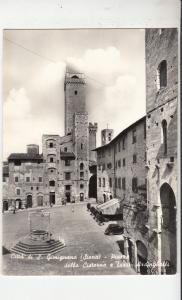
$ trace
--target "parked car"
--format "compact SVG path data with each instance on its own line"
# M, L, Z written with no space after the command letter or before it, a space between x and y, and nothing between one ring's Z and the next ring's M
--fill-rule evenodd
M119 226L121 225L115 224L109 224L105 231L106 236L107 235L118 235L123 234L124 230L124 227Z

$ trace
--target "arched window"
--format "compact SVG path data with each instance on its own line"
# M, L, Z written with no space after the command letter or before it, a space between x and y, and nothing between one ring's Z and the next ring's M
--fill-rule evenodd
M164 120L162 122L162 133L161 137L162 135L162 139L161 141L163 145L164 153L165 154L167 154L167 122L168 121Z
M165 87L167 86L167 62L168 61L164 60L159 64L157 71L157 85L158 89L162 89L160 88Z
M82 163L80 163L80 170L83 170L84 168L84 164Z

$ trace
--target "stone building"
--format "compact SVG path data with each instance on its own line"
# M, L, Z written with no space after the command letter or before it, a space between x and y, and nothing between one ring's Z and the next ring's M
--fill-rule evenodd
M153 262L157 262L158 266L158 270L152 270L161 273L176 273L176 228L177 184L177 106L178 84L178 34L177 29L146 29L146 100L147 98L146 107L147 115L146 119L147 143L147 162L146 166L147 170L147 180L149 211L149 227L148 236L149 240L148 251L148 259ZM160 267L160 264L166 262L168 267Z
M108 143L96 149L97 155L97 175L98 179L97 186L97 197L99 204L108 201L113 198L117 198L120 202L120 212L123 217L117 222L124 227L124 252L129 258L131 264L138 272L137 263L137 249L132 246L138 244L138 248L141 244L147 245L146 229L145 226L148 220L147 201L146 172L146 117L143 117L131 125L120 133ZM107 133L112 132L107 129ZM145 271L143 268L141 272ZM103 130L101 134L103 136ZM111 207L113 202L111 201Z
M64 86L65 96L65 136L44 134L42 137L42 154L39 154L39 147L31 144L27 146L27 153L12 153L8 158L8 164L4 170L4 174L3 178L7 177L3 189L4 201L9 204L4 205L4 210L13 205L20 208L53 205L58 205L64 202L70 202L83 201L87 200L89 196L96 196L96 168L96 164L95 153L91 150L96 147L96 141L97 123L88 123L88 114L86 110L86 105L85 88L86 84L84 75L71 70L67 69ZM7 167L10 168L7 175Z
M145 43L146 51L146 116L130 126L109 142L109 138L108 134L113 132L107 129L102 131L102 146L96 149L98 168L97 172L98 178L98 189L97 193L99 202L104 202L109 200L114 197L120 199L121 210L123 214L124 236L124 251L135 270L143 274L171 274L176 272L176 258L177 254L176 237L177 161L177 121L178 63L178 34L176 29L146 29Z

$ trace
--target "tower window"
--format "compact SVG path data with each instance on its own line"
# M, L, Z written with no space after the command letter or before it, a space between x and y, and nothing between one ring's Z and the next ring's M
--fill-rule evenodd
M99 187L101 187L101 178L99 178Z
M83 144L81 142L81 149L83 149Z
M50 161L51 163L54 162L54 161L53 157L50 157Z
M74 94L77 95L77 90L76 91L75 89Z
M39 177L39 182L42 182L42 177Z
M80 170L83 170L84 168L84 164L82 163L80 163Z
M162 139L161 141L163 145L164 153L165 154L167 154L167 122L168 121L164 120L162 122Z
M167 62L168 61L164 60L159 64L157 71L157 88L160 89L167 86Z
M52 147L54 146L52 142L50 142L49 145L50 148L54 148Z
M112 178L109 178L109 186L112 187Z
M15 176L15 182L18 182L19 181L17 176L16 178Z
M105 187L105 178L103 178L103 187Z
M67 152L67 147L65 147L64 150L64 152Z
M84 185L82 184L80 184L80 189L83 189L84 187Z

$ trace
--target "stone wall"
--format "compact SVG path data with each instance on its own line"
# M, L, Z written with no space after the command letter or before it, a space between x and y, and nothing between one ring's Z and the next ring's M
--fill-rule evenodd
M174 268L176 255L172 252L176 247L176 234L173 227L173 234L170 229L172 223L175 223L175 216L165 216L167 207L162 207L161 189L165 186L166 198L169 189L171 197L169 203L172 202L172 197L177 202L177 87L178 80L177 63L178 62L177 53L178 49L177 44L177 29L164 29L161 34L158 29L146 29L146 51L147 97L147 121L146 125L147 135L147 178L149 214L149 230L148 234L149 238L149 260L158 262L158 273L162 272L160 265L161 261L167 260L171 262ZM157 67L164 59L167 63L167 85L157 90L156 84L157 80ZM165 139L162 126L164 119L166 123L166 130L167 134ZM168 217L168 224L163 229L163 219ZM170 211L175 211L175 207L171 206ZM164 142L166 139L166 145Z

